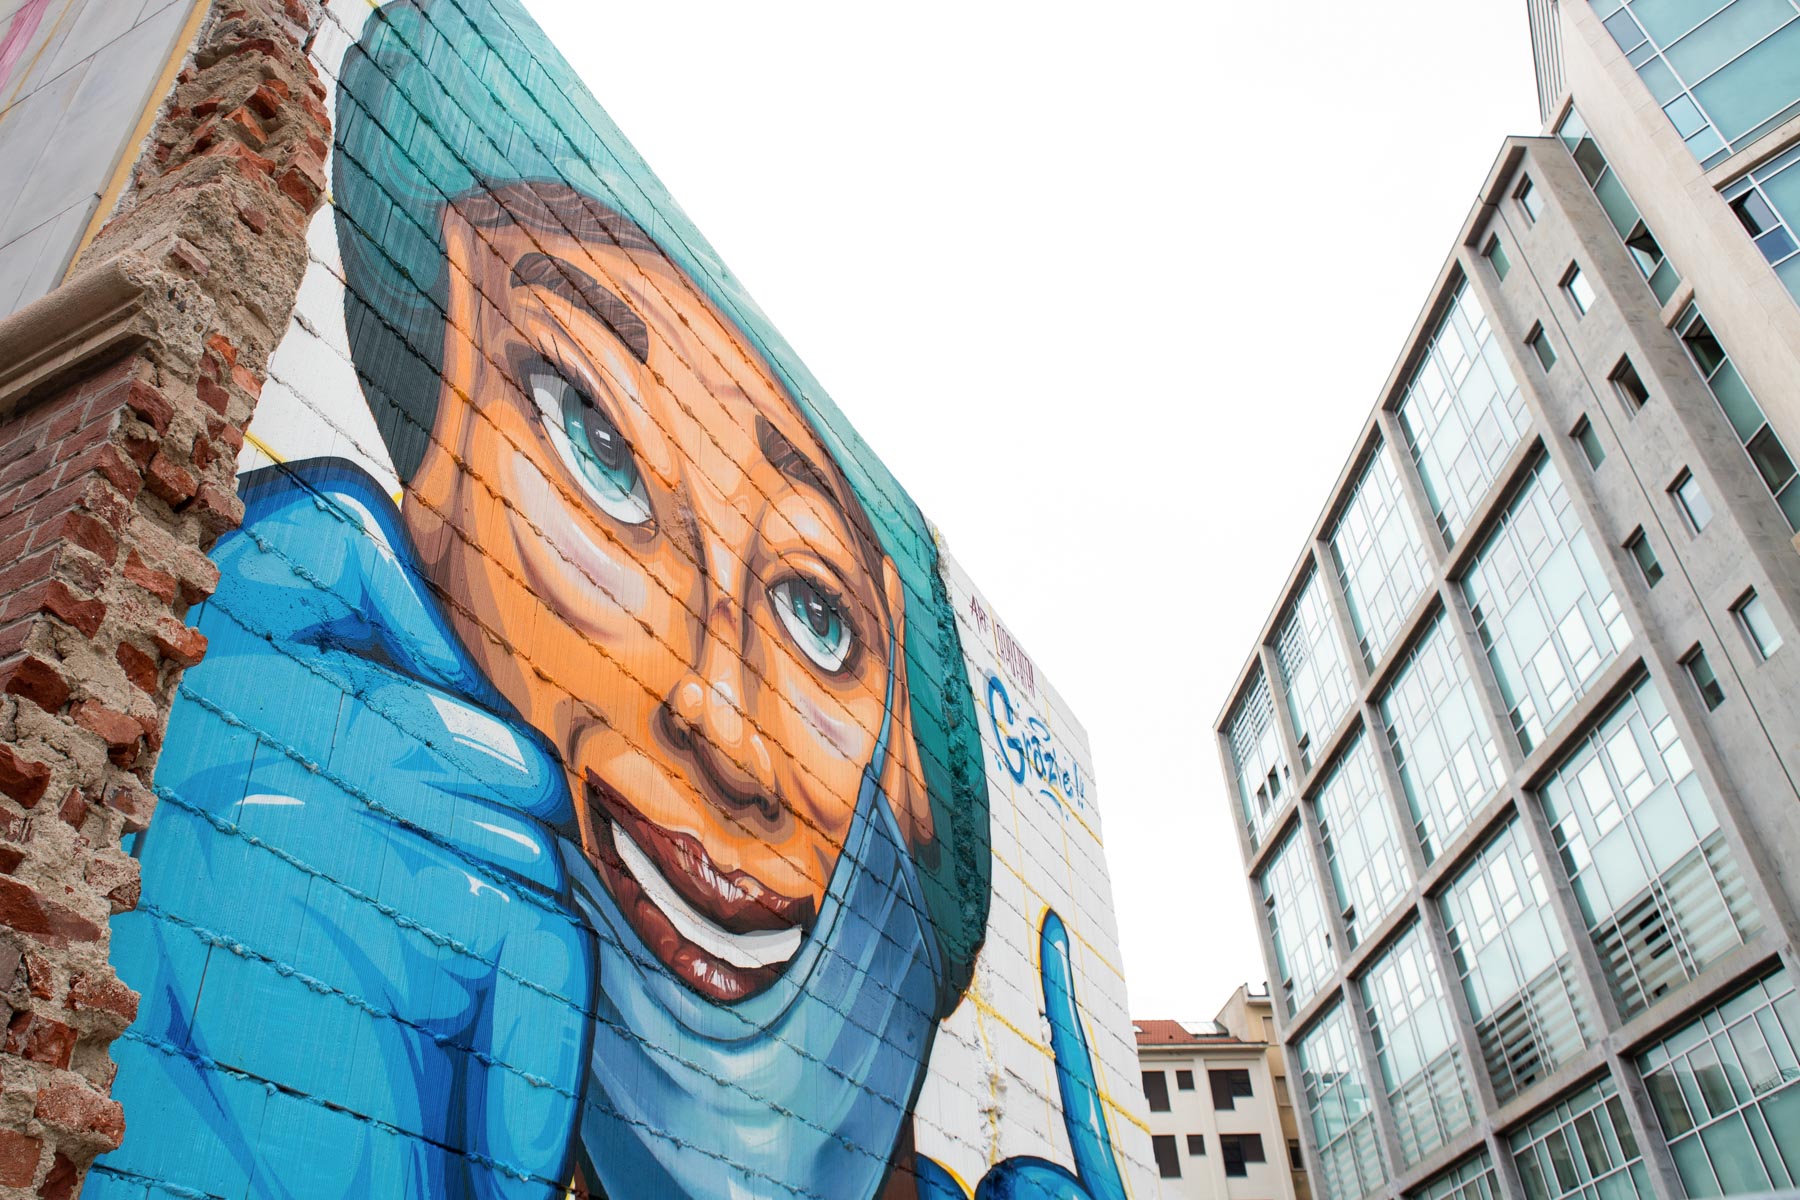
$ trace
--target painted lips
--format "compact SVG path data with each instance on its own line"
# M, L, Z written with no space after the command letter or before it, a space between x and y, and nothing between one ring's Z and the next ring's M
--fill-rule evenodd
M730 1003L768 987L799 949L815 914L812 899L782 896L742 870L723 871L710 859L697 837L664 829L646 819L614 789L591 771L586 776L587 797L596 832L598 865L606 883L630 924L651 951L687 985L716 1000Z

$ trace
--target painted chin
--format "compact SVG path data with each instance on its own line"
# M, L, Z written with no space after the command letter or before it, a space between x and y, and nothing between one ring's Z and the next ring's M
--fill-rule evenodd
M777 980L800 948L816 914L813 899L782 896L742 871L720 871L694 837L665 830L644 818L618 792L591 771L586 776L586 797L593 820L596 860L601 878L634 931L653 955L688 987L715 1001L729 1004L759 993Z

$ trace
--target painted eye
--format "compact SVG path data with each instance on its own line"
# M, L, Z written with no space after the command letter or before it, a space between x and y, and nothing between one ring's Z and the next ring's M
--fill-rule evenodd
M542 369L531 372L527 382L553 446L591 499L612 518L629 525L645 524L652 516L647 493L630 448L614 422L586 393L552 370Z
M844 618L839 601L829 593L803 578L794 575L776 584L769 590L772 602L784 628L808 659L828 673L834 673L842 669L854 644L854 638Z

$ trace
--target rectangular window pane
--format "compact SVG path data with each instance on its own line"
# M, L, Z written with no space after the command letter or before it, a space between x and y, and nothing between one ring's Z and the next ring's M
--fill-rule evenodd
M1668 302L1681 278L1640 216L1639 211L1577 112L1571 109L1558 129L1613 227L1618 232L1640 273L1644 276L1660 305ZM1661 58L1652 58L1647 66L1639 69L1647 83L1666 75L1672 87L1663 95L1652 82L1652 91L1664 104L1682 89ZM1618 14L1624 21L1631 22L1629 11Z
M1734 612L1747 638L1759 657L1766 660L1783 644L1783 638L1777 629L1769 612L1768 607L1753 590L1735 607Z
M1501 1194L1491 1159L1486 1149L1482 1149L1473 1157L1434 1177L1409 1195L1411 1200L1498 1200Z
M1575 428L1572 435L1581 449L1591 468L1597 469L1605 459L1605 450L1590 422L1585 416Z
M1800 1156L1800 1071L1794 1068L1800 1049L1776 1011L1794 1005L1794 990L1785 970L1779 970L1702 1015L1643 1052L1638 1063L1686 1191L1692 1196L1735 1194L1794 1187L1794 1159Z
M1378 926L1411 884L1411 874L1391 800L1378 769L1373 744L1360 731L1320 786L1314 802L1337 898L1353 948L1363 933Z
M1633 534L1626 544L1626 548L1630 551L1639 568L1647 586L1653 588L1663 578L1663 570L1658 559L1643 530L1639 528Z
M1543 207L1542 197L1537 191L1529 178L1525 178L1515 192L1515 198L1526 215L1529 222L1534 223L1541 218Z
M1315 571L1311 571L1276 631L1275 650L1288 709L1300 747L1303 769L1310 769L1320 746L1353 707L1356 683L1327 598L1327 588Z
M1281 993L1289 1016L1311 998L1334 971L1336 963L1317 875L1303 839L1303 831L1296 827L1273 853L1257 883L1281 976Z
M1497 1099L1503 1104L1577 1054L1591 1038L1592 1023L1574 979L1575 968L1555 919L1547 885L1518 820L1510 821L1453 880L1438 904Z
M1461 585L1522 748L1529 753L1630 640L1629 627L1554 464L1546 457L1539 460L1521 491L1475 555Z
M1503 281L1507 276L1511 267L1510 261L1501 242L1496 235L1490 238L1484 252L1498 278Z
M1578 315L1585 315L1592 307L1596 299L1596 295L1591 283L1579 268L1572 264L1563 279L1562 286L1572 306Z
M1652 1192L1611 1075L1561 1100L1510 1137L1510 1147L1528 1196L1535 1200L1652 1200Z
M1414 1166L1474 1122L1473 1092L1438 968L1426 947L1421 925L1417 922L1370 966L1359 986L1368 1017L1387 1095L1396 1126L1403 1165Z
M1502 777L1500 757L1482 712L1475 684L1453 636L1441 614L1405 661L1378 702L1386 733L1398 767L1417 836L1429 862L1465 828L1474 812L1491 798Z
M1532 349L1543 369L1547 372L1553 368L1557 360L1557 356L1548 336L1541 326L1535 326L1528 336L1527 345Z
M1682 661L1709 712L1716 709L1724 702L1725 694L1707 655L1704 650L1697 647Z
M1609 378L1616 392L1624 403L1628 415L1635 415L1649 399L1648 391L1631 361L1622 357Z
M1143 1088L1151 1112L1170 1112L1170 1102L1165 1071L1142 1071Z
M1180 1178L1182 1173L1177 1144L1174 1135L1159 1135L1152 1136L1153 1152L1161 1178Z
M1195 1079L1193 1070L1176 1070L1176 1082L1178 1090L1187 1091L1195 1090Z
M1633 1016L1740 944L1762 925L1708 797L1654 682L1645 679L1631 692L1545 781L1538 798L1552 827L1553 839L1616 1000L1625 1016Z
M1377 444L1352 488L1350 499L1328 534L1334 563L1348 601L1352 620L1366 666L1372 670L1393 641L1412 606L1424 592L1431 573L1430 558L1402 495L1398 470L1385 444Z
M1489 489L1503 463L1530 426L1522 394L1498 349L1492 327L1477 298L1464 280L1434 334L1396 412L1446 545L1454 545L1473 510Z
M1253 1096L1249 1071L1241 1068L1225 1069L1208 1068L1207 1072L1214 1110L1234 1110L1236 1098L1249 1098Z
M1689 472L1683 472L1671 490L1686 521L1692 531L1696 533L1703 531L1712 518L1713 511L1698 481Z
M1340 1004L1327 1013L1295 1046L1306 1113L1313 1130L1320 1171L1315 1183L1323 1200L1359 1200L1383 1187L1387 1175L1370 1106L1368 1083L1345 1006Z
M1767 422L1761 408L1697 306L1689 304L1677 319L1676 329L1694 365L1704 379L1771 495L1775 497L1791 529L1800 530L1800 524L1783 501L1785 488L1796 477L1790 454ZM1696 529L1703 528L1706 520L1694 521ZM1710 520L1710 506L1705 506L1705 518Z
M1196 1134L1186 1134L1187 1151L1190 1156L1205 1156L1205 1142L1204 1135Z
M1234 772L1241 813L1253 847L1259 846L1287 791L1290 773L1282 752L1267 680L1259 668L1226 723L1227 742Z

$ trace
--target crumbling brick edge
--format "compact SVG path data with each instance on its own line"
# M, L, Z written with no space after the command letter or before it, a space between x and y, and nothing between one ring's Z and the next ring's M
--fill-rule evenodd
M134 1018L139 997L118 979L108 959L108 918L138 904L138 863L122 849L123 836L146 829L156 804L149 784L180 675L203 657L206 641L183 620L218 581L206 551L241 519L234 467L274 349L285 330L306 264L305 225L325 197L329 127L325 90L306 55L321 18L318 0L216 0L207 15L114 212L61 288L0 322L0 1200L72 1197L93 1160L126 1136L125 1115L109 1095L115 1068L108 1049Z

